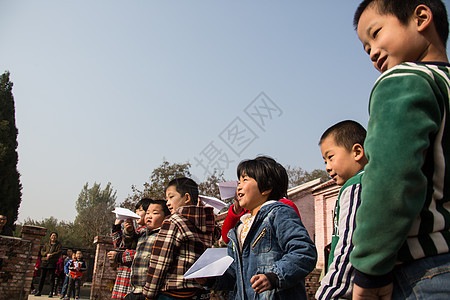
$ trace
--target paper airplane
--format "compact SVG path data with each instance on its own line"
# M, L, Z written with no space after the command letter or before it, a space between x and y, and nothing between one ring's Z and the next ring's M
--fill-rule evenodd
M233 258L227 255L227 248L208 248L198 259L184 275L184 278L189 279L207 277L217 276L221 276L228 268L234 260Z
M231 181L227 182L224 182L218 183L219 187L220 196L222 200L232 198L235 196L238 183L237 181Z
M135 219L137 220L141 218L141 217L132 211L128 209L119 207L116 207L112 212L116 214L116 219L122 220L131 219Z
M199 198L203 204L203 205L212 207L214 208L214 212L216 215L219 214L220 210L221 210L228 205L227 204L220 200L214 197L205 196L203 195L199 195Z

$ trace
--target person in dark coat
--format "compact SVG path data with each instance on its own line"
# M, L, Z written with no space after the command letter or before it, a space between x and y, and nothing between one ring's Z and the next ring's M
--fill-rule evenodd
M51 274L51 287L49 297L53 297L53 293L56 275L55 272L58 260L61 255L62 251L62 247L58 240L58 235L56 232L52 232L50 236L50 241L44 245L41 251L41 276L38 291L34 296L40 296L42 291L47 273Z

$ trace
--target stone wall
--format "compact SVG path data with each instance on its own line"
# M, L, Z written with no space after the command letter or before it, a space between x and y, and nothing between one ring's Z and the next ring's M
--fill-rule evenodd
M35 266L42 239L46 233L46 229L41 227L25 225L22 229L22 238L9 237L5 236L0 236L0 300L7 299L15 299L20 300L27 299L29 294Z
M97 236L94 240L94 244L96 244L96 250L92 280L90 299L99 300L110 299L116 276L116 269L112 267L106 254L109 251L115 250L114 249L111 236Z

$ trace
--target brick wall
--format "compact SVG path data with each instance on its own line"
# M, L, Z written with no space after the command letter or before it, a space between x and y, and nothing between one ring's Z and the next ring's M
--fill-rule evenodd
M307 295L307 299L311 299L309 300L315 299L315 294L317 291L320 285L319 279L321 274L321 269L314 269L305 279L305 286Z
M93 273L90 298L96 300L110 299L116 276L116 270L112 267L106 254L109 251L114 250L111 236L97 236L94 240L94 244L96 244L96 252L95 256Z
M325 263L324 247L331 242L331 238L333 226L333 213L340 187L332 180L331 180L313 189L312 194L314 196L315 204L315 242L318 254L318 259L317 268L322 269Z
M29 294L35 266L42 238L46 233L46 229L41 227L24 225L22 229L22 238L16 238L12 237L0 236L0 300L7 299L15 299L20 300L27 299Z

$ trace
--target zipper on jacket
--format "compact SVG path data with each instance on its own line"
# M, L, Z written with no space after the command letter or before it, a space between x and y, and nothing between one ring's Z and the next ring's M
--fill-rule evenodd
M258 242L262 237L264 237L267 232L267 230L268 229L264 228L263 229L256 239L252 245L252 248L254 248Z

